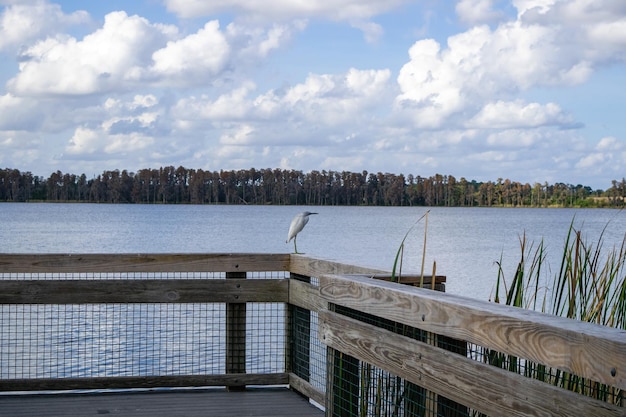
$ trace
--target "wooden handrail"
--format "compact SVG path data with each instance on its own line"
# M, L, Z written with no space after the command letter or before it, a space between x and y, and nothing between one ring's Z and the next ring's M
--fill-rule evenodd
M407 380L427 389L488 415L525 416L572 415L603 417L623 416L624 409L601 401L580 395L546 383L471 359L390 331L329 311L322 311L320 315L320 339L328 346Z
M622 389L626 389L626 331L514 307L480 301L472 299L368 278L363 276L347 276L325 275L320 278L320 294L327 301L438 334L451 337L533 361Z
M154 254L0 254L0 272L5 273L129 273L142 272L146 273L183 272L239 272L288 271L290 266L290 254L175 254Z
M265 279L243 280L236 282L220 279L199 280L195 279L157 279L119 280L115 279L103 280L60 280L0 280L0 304L76 304L99 303L235 303L258 302L288 302L288 279Z
M478 301L463 297L372 279L366 276L322 275L319 287L322 298L333 305L340 306L440 335L462 340L506 354L532 361L623 390L626 386L626 331L503 305ZM330 311L321 311L319 337L328 346L403 377L412 382L485 413L500 415L568 415L623 416L623 408L578 394L477 361L464 355L456 355L439 348Z

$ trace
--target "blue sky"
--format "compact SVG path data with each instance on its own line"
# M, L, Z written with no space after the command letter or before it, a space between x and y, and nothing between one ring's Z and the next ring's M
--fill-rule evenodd
M0 0L0 166L47 176L57 170L94 177L105 170L155 168L168 165L211 170L261 168L385 172L430 176L438 173L482 182L502 178L533 184L562 182L606 189L626 175L626 3L622 0L463 0L446 2L431 0L311 0L307 2L238 0L202 2L195 0L152 0L95 2L35 0Z

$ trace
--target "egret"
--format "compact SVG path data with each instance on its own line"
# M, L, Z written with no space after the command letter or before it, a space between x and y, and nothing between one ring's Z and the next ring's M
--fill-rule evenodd
M297 234L302 230L309 220L309 216L315 214L319 213L305 211L295 216L291 222L289 229L288 236L286 243L290 242L292 238L294 241L294 253L298 254L296 240L297 242Z

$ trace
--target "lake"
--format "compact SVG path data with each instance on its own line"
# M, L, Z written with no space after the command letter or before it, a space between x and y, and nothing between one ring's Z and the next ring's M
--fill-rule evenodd
M387 270L391 270L397 250L405 234L429 210L426 246L425 273L430 275L435 261L437 274L447 275L447 292L487 300L492 295L498 272L497 262L502 255L505 277L512 277L520 255L519 237L524 233L535 246L543 239L553 273L557 272L569 226L572 221L589 241L595 243L605 227L604 246L608 248L621 244L626 232L626 213L622 210L598 209L454 208L395 207L338 207L187 205L125 205L26 203L0 203L2 251L8 253L281 253L293 251L293 244L285 244L291 217L304 210L319 212L310 221L298 238L298 250L310 256ZM402 273L419 273L422 263L425 219L421 219L410 233L405 243Z

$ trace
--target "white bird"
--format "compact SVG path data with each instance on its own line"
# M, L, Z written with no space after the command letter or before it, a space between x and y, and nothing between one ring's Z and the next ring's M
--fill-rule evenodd
M298 254L296 240L297 242L297 234L302 230L309 220L309 216L315 214L319 213L305 211L295 216L291 222L289 229L288 236L286 243L289 243L293 238L294 242L294 253Z

